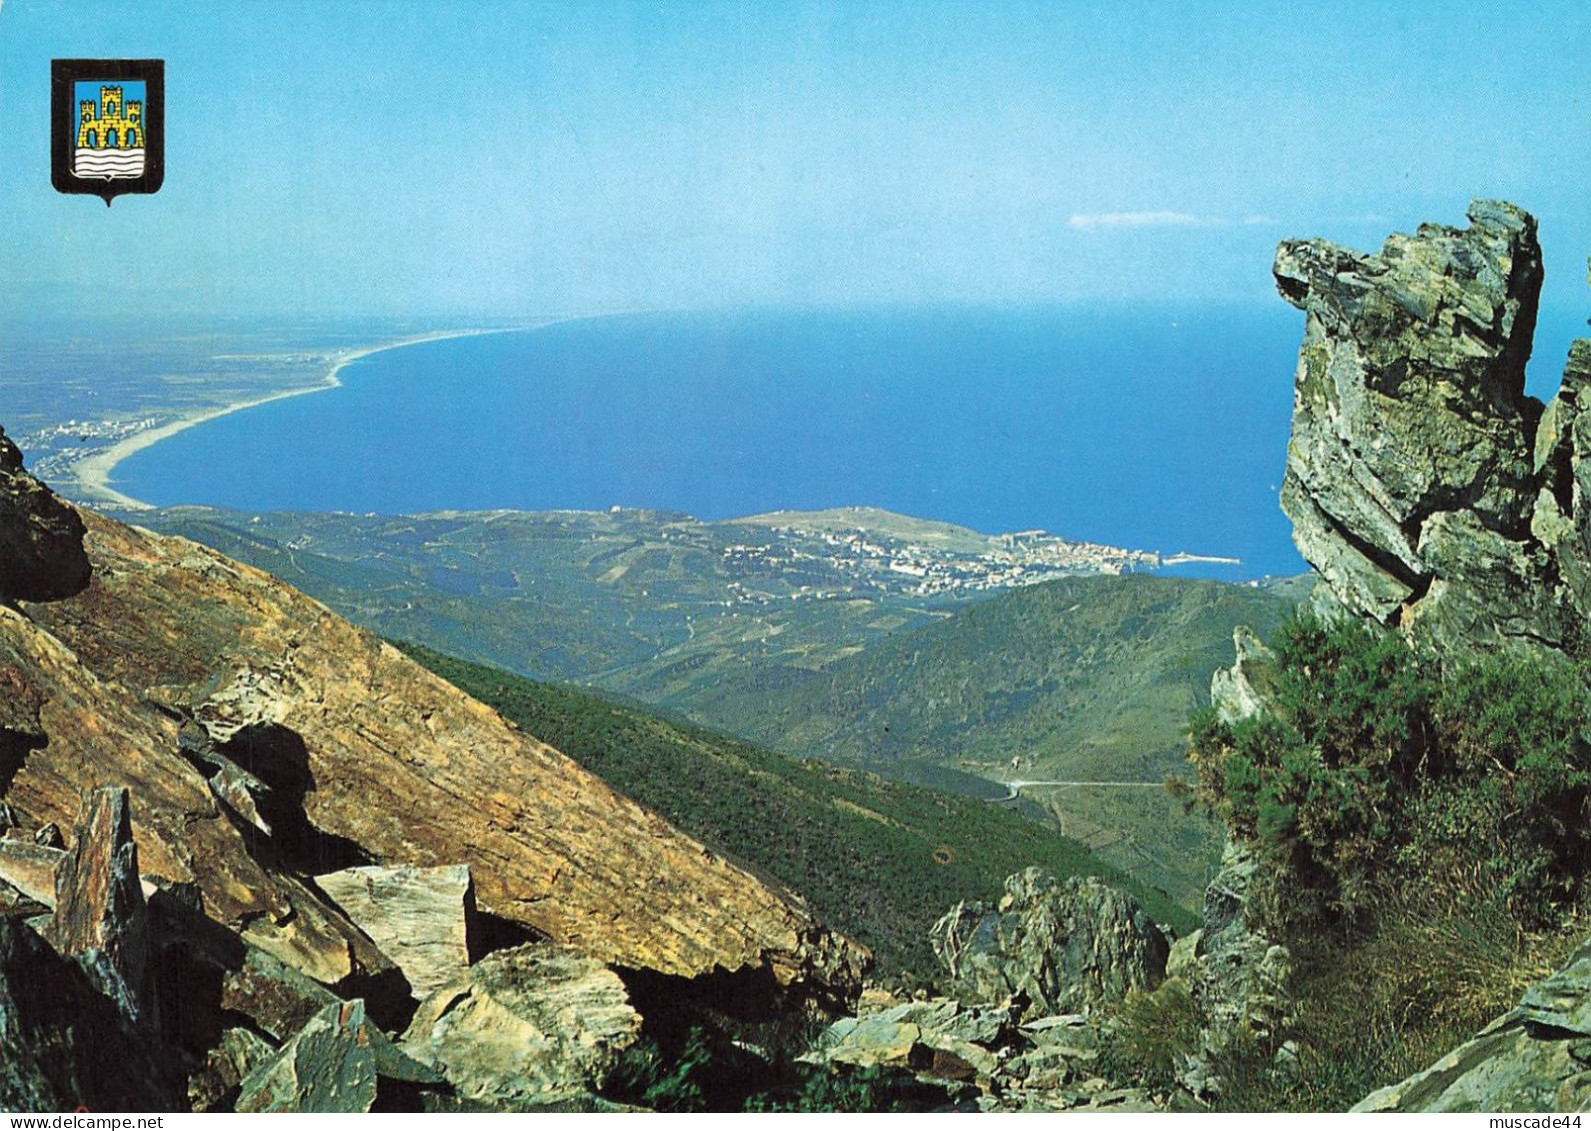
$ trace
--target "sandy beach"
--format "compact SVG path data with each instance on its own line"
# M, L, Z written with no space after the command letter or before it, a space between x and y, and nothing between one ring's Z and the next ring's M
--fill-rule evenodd
M330 390L341 386L340 372L349 364L375 354L419 343L541 328L546 323L504 328L437 331L335 354L324 377L316 383L285 390L194 413L164 425L128 437L78 463L73 471L79 495L90 501L132 510L152 509L150 504L120 492L110 485L110 478L117 465L134 454L194 426L238 412L288 398Z

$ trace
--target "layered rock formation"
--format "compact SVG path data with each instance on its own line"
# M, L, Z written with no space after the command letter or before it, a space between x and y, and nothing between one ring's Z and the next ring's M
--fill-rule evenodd
M1282 496L1297 546L1342 606L1356 614L1401 627L1420 645L1435 648L1513 644L1558 650L1575 647L1591 604L1584 563L1591 518L1580 484L1579 399L1591 356L1577 346L1559 398L1547 409L1523 391L1543 271L1534 218L1507 202L1475 201L1465 230L1425 224L1413 235L1393 235L1376 255L1361 255L1319 240L1283 242L1273 267L1280 294L1308 314L1295 382L1293 425Z
M795 896L772 888L614 791L570 760L289 587L200 547L72 511L24 472L12 446L0 441L0 954L0 1034L54 1051L0 1076L0 1105L365 1110L383 1088L409 1089L407 1106L444 1106L458 1093L445 1072L478 1083L470 1018L516 1011L564 1053L542 1065L535 1088L593 1087L640 1024L621 979L640 978L655 1000L704 998L720 981L777 1016L853 1001L869 959L865 949L821 926ZM419 1042L443 1073L401 1054L381 1030L403 1028L418 999L454 987L433 1013L436 1043ZM42 1028L37 978L57 978L56 997L103 1024ZM520 968L486 951L535 939L561 956ZM612 998L608 1030L588 1025L591 986ZM147 1087L118 1086L114 1076L154 1056ZM508 1082L478 1091L489 1107L517 1094ZM54 908L40 935L22 919ZM578 967L580 978L553 977L558 961Z
M859 976L864 952L821 928L800 905L688 839L551 748L516 729L383 643L273 579L185 541L158 537L89 514L87 543L97 574L89 589L71 599L0 612L0 667L38 708L23 728L48 739L48 756L29 753L11 773L5 797L24 824L71 823L83 790L103 781L123 781L132 792L145 871L200 884L208 911L277 956L328 982L381 962L361 934L297 878L368 863L431 867L469 862L481 909L619 965L677 976L767 967L781 984L846 990ZM262 785L254 800L272 831L268 837L213 788L202 759L184 756L178 733L184 720L196 720L221 754Z
M1297 545L1324 582L1331 606L1401 630L1425 653L1446 658L1471 649L1517 648L1584 659L1591 600L1591 340L1573 342L1559 393L1546 407L1523 392L1542 272L1534 218L1506 202L1475 201L1467 230L1423 224L1413 236L1393 235L1377 255L1360 255L1321 241L1283 242L1273 269L1281 295L1308 314L1296 377L1293 429L1282 499ZM1587 1110L1591 1093L1591 952L1584 946L1569 965L1528 992L1517 1007L1423 1072L1371 1095L1355 1111ZM1219 880L1211 889L1195 975L1205 978L1200 1003L1213 1028L1255 1027L1274 1036L1286 1025L1286 956L1253 932L1239 899L1221 900ZM1275 658L1240 633L1237 664L1212 682L1212 699L1228 723L1263 710ZM1235 875L1245 853L1236 845L1222 873Z
M1058 880L1034 867L1007 879L1005 894L996 906L964 902L951 909L933 928L930 942L955 985L967 1001L994 1003L1016 998L1026 1018L1081 1011L1122 1000L1131 990L1152 988L1163 977L1170 944L1134 898L1093 878Z

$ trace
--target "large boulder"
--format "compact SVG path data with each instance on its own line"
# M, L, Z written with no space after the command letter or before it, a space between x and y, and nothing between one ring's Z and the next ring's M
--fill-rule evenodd
M1365 256L1319 240L1283 242L1273 268L1281 296L1308 314L1295 380L1295 405L1282 498L1298 547L1342 606L1356 614L1401 627L1434 647L1515 641L1558 648L1576 617L1556 587L1557 565L1531 527L1539 490L1537 428L1544 409L1523 391L1543 270L1535 220L1507 202L1475 201L1465 229L1425 224L1413 235L1394 234L1377 254Z
M470 925L475 913L473 886L467 864L431 868L364 866L318 876L315 882L403 973L416 1000L421 1000L459 977L470 962Z
M1118 1002L1135 989L1152 989L1163 977L1170 943L1133 897L1092 877L1059 880L1035 867L1007 878L1005 894L996 906L963 902L951 909L933 928L930 942L958 990L968 1001L992 1003L1018 999L1025 1018L1079 1012Z
M49 601L71 596L81 591L89 582L92 568L84 549L85 526L79 514L24 469L21 450L0 430L0 601Z
M1591 1112L1591 945L1589 941L1556 973L1527 991L1517 1006L1425 1070L1371 1094L1352 1109L1356 1112Z
M639 1038L641 1022L618 975L596 960L569 948L549 943L534 943L488 955L469 970L466 978L435 993L419 1007L401 1043L405 1053L443 1073L461 1097L505 1110L536 1103L548 1096L594 1093L605 1083L623 1051Z

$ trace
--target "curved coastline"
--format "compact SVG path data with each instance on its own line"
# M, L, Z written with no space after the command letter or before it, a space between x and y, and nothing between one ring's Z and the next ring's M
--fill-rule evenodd
M152 505L110 487L110 477L117 465L134 454L190 428L231 414L289 398L341 388L340 372L348 365L372 355L407 346L429 342L538 329L568 319L550 319L533 325L487 329L437 331L331 355L332 364L322 379L315 384L288 389L191 414L156 428L130 436L80 462L75 469L75 485L90 501L130 510L154 510Z

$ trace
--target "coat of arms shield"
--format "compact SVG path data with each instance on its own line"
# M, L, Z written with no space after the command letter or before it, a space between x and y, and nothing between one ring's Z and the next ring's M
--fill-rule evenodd
M164 69L163 60L61 59L52 60L52 183L59 192L99 195L109 206L115 196L125 193L154 193L161 187L164 173Z

